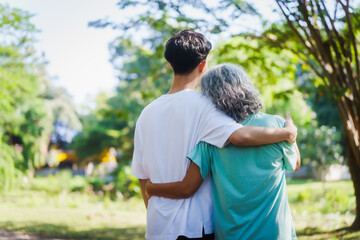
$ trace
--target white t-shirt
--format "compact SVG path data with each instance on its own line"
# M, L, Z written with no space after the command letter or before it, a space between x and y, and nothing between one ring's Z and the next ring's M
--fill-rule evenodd
M191 162L185 157L201 140L219 147L223 147L232 133L242 126L221 111L217 110L208 98L193 90L187 89L173 94L163 95L144 108L136 123L134 142L134 151L132 163L132 174L139 179L149 179L154 183L163 183L181 181L184 177ZM187 199L174 200L155 196L151 197L148 204L147 219L146 239L173 240L182 235L192 239L202 237L203 227L206 234L214 233L211 188L210 179L206 179L196 193L191 197Z

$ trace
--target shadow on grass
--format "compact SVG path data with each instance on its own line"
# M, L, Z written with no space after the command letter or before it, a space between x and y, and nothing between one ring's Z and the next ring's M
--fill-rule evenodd
M71 227L65 225L45 224L44 223L28 222L22 226L16 225L11 222L7 221L8 222L3 222L1 228L12 231L17 231L25 233L29 233L38 235L47 239L51 238L72 239L104 240L143 240L145 233L145 226L136 226L121 228L110 228L104 227L96 228L92 228L84 231L72 229Z
M340 228L335 230L325 231L323 231L316 227L312 228L309 227L297 232L297 236L301 239L313 239L322 240L333 239L333 237L336 237L336 239L351 240L359 240L360 238L360 230L354 230L349 227Z

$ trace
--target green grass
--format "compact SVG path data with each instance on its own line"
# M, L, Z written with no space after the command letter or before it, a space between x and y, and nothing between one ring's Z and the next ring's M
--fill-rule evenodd
M287 186L289 200L295 227L299 239L360 239L360 232L352 232L347 229L351 224L355 217L355 199L353 186L351 181L344 181L326 182L324 185L322 182L305 180L288 181L288 188Z
M64 189L60 191L55 189L49 190L51 186L41 187L47 179L37 180L34 188L28 187L20 191L0 194L0 228L16 231L38 234L42 236L75 239L107 239L111 240L120 239L144 239L146 220L146 214L144 205L141 199L135 198L128 200L112 200L108 197L85 193L87 191L74 192ZM288 194L297 235L300 240L311 239L360 239L360 232L350 232L347 228L354 219L355 198L351 181L326 182L325 189L320 181L288 181ZM54 182L53 188L58 185Z
M35 233L44 236L59 237L75 239L144 239L146 219L145 209L143 202L139 199L134 198L128 201L112 201L96 196L90 196L86 194L78 193L69 194L65 192L57 195L49 195L45 192L27 191L22 191L9 194L1 197L0 212L0 228L29 233Z

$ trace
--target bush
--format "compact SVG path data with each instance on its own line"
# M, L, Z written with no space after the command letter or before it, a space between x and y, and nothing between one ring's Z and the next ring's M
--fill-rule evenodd
M135 196L140 196L141 192L141 190L139 186L138 179L131 174L131 167L127 165L120 167L116 169L114 173L115 179L115 189L116 191L120 191L124 198L128 199Z
M311 192L312 193L310 189L305 189L307 190L304 190L300 192L299 193L297 199L300 202L302 202L310 200L311 196Z
M326 213L330 213L339 212L343 213L347 211L347 207L349 206L349 197L348 195L343 193L344 192L340 189L331 189L330 191L326 193L323 207L321 208L321 212Z
M88 184L85 178L81 176L73 176L71 172L67 170L63 170L54 175L50 175L46 177L37 177L31 180L30 184L30 188L33 190L44 191L50 193L56 194L64 191L69 192L77 191L81 191L85 190L85 189Z
M93 191L98 192L96 191L101 191L103 190L103 186L106 185L106 181L105 180L98 177L91 177L87 179L88 183L92 186Z
M317 179L324 181L325 180L325 176L330 166L335 163L343 164L342 147L340 141L340 132L337 131L335 127L324 126L326 125L319 126L315 121L311 126L305 129L300 129L298 136L298 141L299 149L301 153L302 159L303 164L310 164L315 174Z
M11 190L16 186L22 175L21 171L16 168L17 161L18 162L19 162L23 160L23 158L21 154L12 146L2 142L1 138L0 141L0 191L7 191Z

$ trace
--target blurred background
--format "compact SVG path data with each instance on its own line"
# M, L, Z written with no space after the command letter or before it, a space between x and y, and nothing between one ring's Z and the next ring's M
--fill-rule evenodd
M259 89L266 107L265 112L272 114L284 114L290 111L298 130L298 143L302 157L302 167L297 173L287 173L288 195L298 239L360 239L360 67L359 63L360 33L360 1L336 0L293 1L187 0L164 1L154 0L108 0L104 1L86 0L0 0L0 238L11 239L144 239L146 220L146 213L137 179L131 175L130 166L133 148L133 137L135 122L143 108L170 88L172 73L163 56L165 42L173 34L186 28L202 32L213 43L213 49L209 55L209 67L226 62L242 65Z

